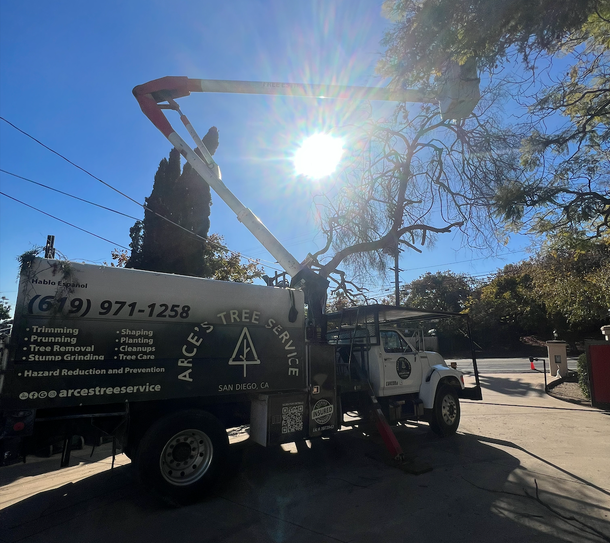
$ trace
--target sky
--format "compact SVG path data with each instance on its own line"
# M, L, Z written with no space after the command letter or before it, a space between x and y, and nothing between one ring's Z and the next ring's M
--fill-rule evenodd
M297 3L278 0L233 0L229 2L136 0L96 2L67 1L22 3L0 0L0 116L54 151L49 150L0 119L0 170L0 185L0 229L0 292L13 306L17 293L18 255L46 242L47 235L54 234L56 250L68 260L97 263L111 262L111 250L129 246L129 228L144 215L142 208L83 171L88 172L141 203L149 195L160 160L168 156L171 145L142 113L130 90L135 86L170 74L191 78L381 86L385 83L375 74L375 65L384 50L379 43L390 23L381 16L381 0L305 0ZM180 105L202 137L212 125L220 130L220 145L215 156L226 185L249 207L299 261L323 246L313 202L326 180L308 182L294 172L293 155L306 136L326 129L341 116L331 110L335 104L314 99L246 95L197 93L179 100ZM422 254L402 253L400 282L410 281L425 273L448 270L482 276L527 257L527 239L515 237L493 257L465 249L458 235L446 234ZM213 195L210 232L222 234L229 249L259 260L270 275L281 268L217 196ZM80 202L13 176L21 176L128 215L124 216ZM380 298L393 292L393 276L365 285ZM177 115L169 118L176 129L180 125ZM24 203L71 224L64 223L31 208ZM76 168L58 155L62 155L84 170Z

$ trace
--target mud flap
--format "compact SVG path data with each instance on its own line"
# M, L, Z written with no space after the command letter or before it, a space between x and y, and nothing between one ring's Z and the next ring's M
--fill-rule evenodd
M306 346L309 371L309 387L311 392L309 398L309 437L329 436L336 432L340 426L338 417L339 413L337 398L337 394L335 358L335 346L317 343L311 343Z
M483 399L482 394L482 390L479 384L477 386L466 388L457 392L460 399L474 400L478 400L479 401Z

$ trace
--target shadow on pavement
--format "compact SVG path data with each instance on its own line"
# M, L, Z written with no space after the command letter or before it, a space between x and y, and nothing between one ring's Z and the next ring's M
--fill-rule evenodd
M48 457L38 457L34 455L29 455L25 463L20 461L8 466L0 468L0 488L5 486L23 477L34 477L43 474L48 474L56 472L60 470L61 453L56 453ZM95 448L92 455L92 446L86 446L80 450L71 451L70 466L75 466L81 463L93 463L112 456L112 445L108 443Z
M503 440L471 434L466 434L464 435L475 437L480 443L489 443L512 448L523 452L539 461L544 463L570 477L610 497L610 491L600 487L585 479L580 477L573 473L545 459L510 441Z
M496 402L489 402L481 401L478 405L492 405L509 407L514 408L537 409L544 410L567 411L574 411L583 413L598 414L610 414L610 413L599 413L595 411L590 408L566 407L560 406L547 406L524 404L516 405L516 404Z
M502 377L486 375L480 375L480 381L483 388L487 388L499 393L511 396L525 396L534 394L541 397L545 396L544 388L544 384L541 377L541 386L534 385L524 380L519 379L519 377L513 374L511 377Z
M235 475L226 482L219 493L191 506L178 509L163 506L130 481L131 466L123 466L25 499L0 512L0 540L4 542L47 543L76 540L91 543L158 542L178 539L182 542L359 542L450 541L454 542L491 541L495 543L522 541L553 542L559 540L597 542L601 539L575 522L567 523L524 492L535 493L533 475L522 468L519 459L497 445L523 450L512 443L466 434L443 440L430 433L426 424L408 424L397 428L396 435L408 456L425 460L435 469L421 476L408 475L366 455L382 448L380 438L356 427L327 440L267 449L246 442L233 447ZM561 512L582 517L585 523L594 524L607 513L588 492L598 488L589 484L579 491L546 492L543 497ZM540 481L543 490L551 483Z

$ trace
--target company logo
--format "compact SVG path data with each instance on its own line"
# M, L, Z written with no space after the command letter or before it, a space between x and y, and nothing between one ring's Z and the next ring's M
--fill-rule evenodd
M396 370L399 377L404 380L408 379L411 373L412 368L410 362L404 357L399 357L396 362Z
M320 425L326 424L331 418L333 413L334 409L333 405L325 399L321 399L316 402L312 411L312 417L314 421Z
M247 327L244 327L242 331L231 358L228 363L230 365L243 365L243 376L246 377L247 373L247 365L260 365L261 362L257 354Z

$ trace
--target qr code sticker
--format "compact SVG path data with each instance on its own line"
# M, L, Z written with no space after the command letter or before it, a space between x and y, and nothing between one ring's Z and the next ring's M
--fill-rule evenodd
M282 434L286 434L303 430L303 404L299 405L285 406L282 409Z

